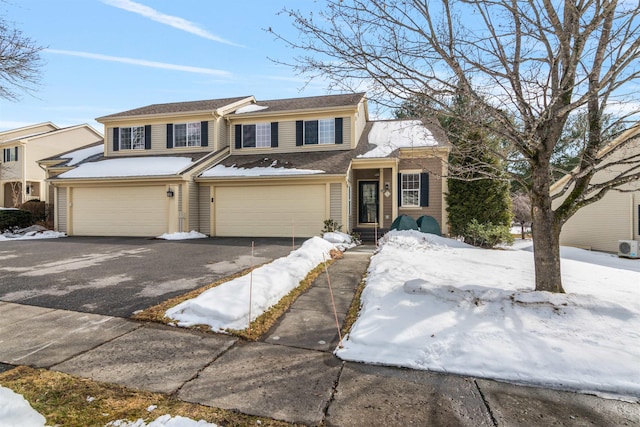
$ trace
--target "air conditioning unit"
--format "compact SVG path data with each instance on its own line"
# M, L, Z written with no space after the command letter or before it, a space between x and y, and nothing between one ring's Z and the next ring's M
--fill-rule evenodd
M636 240L619 240L618 251L618 256L622 257L635 258L640 258L639 250L640 242Z

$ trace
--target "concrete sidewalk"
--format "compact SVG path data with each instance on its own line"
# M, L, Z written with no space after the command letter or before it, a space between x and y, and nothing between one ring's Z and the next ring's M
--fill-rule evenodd
M120 318L13 304L0 302L0 372L10 365L27 365L55 370L100 381L115 383L133 388L172 394L183 400L306 425L349 426L389 425L472 426L533 426L538 425L583 426L587 425L620 426L640 426L640 404L602 399L588 395L512 385L488 380L340 361L330 353L337 342L337 332L325 275L321 275L307 292L301 296L262 342L247 342L229 336L208 334L158 325L149 325ZM369 254L352 251L329 268L334 297L341 322L353 296L353 292L368 264Z

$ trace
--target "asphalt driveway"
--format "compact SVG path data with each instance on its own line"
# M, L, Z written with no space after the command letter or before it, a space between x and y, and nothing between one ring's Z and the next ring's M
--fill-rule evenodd
M200 287L256 264L263 263L288 254L292 248L291 239L212 238L176 241L136 238L69 237L58 239L8 241L0 242L0 301L123 317L130 317L135 311L144 309L172 297ZM254 258L251 257L251 241L255 242Z

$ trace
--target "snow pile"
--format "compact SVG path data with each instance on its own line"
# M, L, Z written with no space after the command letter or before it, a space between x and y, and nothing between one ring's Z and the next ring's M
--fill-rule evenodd
M382 158L387 157L394 151L400 148L412 148L436 146L439 145L432 134L424 125L420 120L399 120L397 121L384 121L374 122L368 136L368 143L377 146L368 152L357 157L362 158Z
M23 229L16 230L11 232L8 231L0 234L0 241L15 240L49 239L54 238L66 237L65 233L49 230L44 227L38 225L34 225Z
M382 248L372 259L368 272L367 285L362 295L362 310L350 333L336 353L341 359L401 366L602 394L640 397L640 333L640 302L639 293L640 276L639 272L566 259L562 259L563 283L567 294L535 292L533 256L530 252L518 250L489 250L473 248L456 241L428 234L393 231L381 240Z
M138 176L154 176L173 175L177 173L192 164L192 159L187 157L136 157L134 158L120 158L110 159L93 162L83 163L76 168L58 175L61 178L96 178L115 177Z
M235 111L236 114L239 114L248 113L260 111L269 108L266 106L262 106L255 104L250 104L248 105L240 108Z
M357 244L348 234L338 231L330 232L323 233L323 239L335 245L337 249L343 252L349 249L357 246Z
M183 302L168 310L165 315L176 322L180 326L186 327L201 324L210 326L214 332L229 329L245 329L248 325L250 292L250 283L252 283L251 310L252 321L271 307L292 290L298 286L300 281L314 268L325 260L330 258L329 254L334 245L318 237L314 237L304 242L302 246L285 257L277 259L271 263L255 269L252 274L248 274L206 291L197 297Z
M0 426L40 427L44 427L46 420L42 415L35 411L25 399L20 395L7 388L0 386Z
M273 164L267 167L241 168L234 165L230 166L218 165L205 171L202 175L204 177L244 177L267 176L294 175L300 175L321 174L326 173L322 170L300 169L279 167L275 167L275 161Z
M104 146L105 145L101 144L81 149L65 154L60 158L71 159L67 164L67 166L72 166L77 164L85 160L90 157L100 154L104 153Z
M194 239L207 238L206 235L193 230L189 232L166 233L157 237L158 239L171 240L181 240Z
M172 417L169 415L164 415L148 424L143 420L141 419L134 421L121 420L113 421L107 424L106 427L217 427L217 425L213 423L209 423L203 420L197 421L192 420L192 419L180 416Z

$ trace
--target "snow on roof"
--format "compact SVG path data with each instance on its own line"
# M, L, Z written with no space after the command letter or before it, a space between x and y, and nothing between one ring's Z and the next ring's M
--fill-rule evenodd
M138 157L136 158L126 158L110 159L85 163L80 165L75 169L63 173L58 176L61 178L98 178L117 177L140 176L154 176L173 175L192 164L192 159L188 157Z
M401 120L399 121L384 121L374 122L368 136L368 142L376 147L368 152L358 156L358 158L380 158L387 157L395 150L401 148L409 148L437 146L438 143L430 130L426 128L420 120Z
M60 156L60 158L67 159L71 159L67 164L67 166L72 166L77 164L83 161L92 156L100 154L104 152L104 145L102 144L97 145L73 151Z
M255 104L249 104L251 105L244 106L240 108L235 111L236 114L248 113L260 111L268 108L268 106L262 106Z
M301 169L278 167L275 167L279 161L275 160L269 167L239 168L234 165L230 166L218 165L205 171L201 176L204 177L244 177L267 176L296 175L301 175L322 174L326 172L321 170Z

